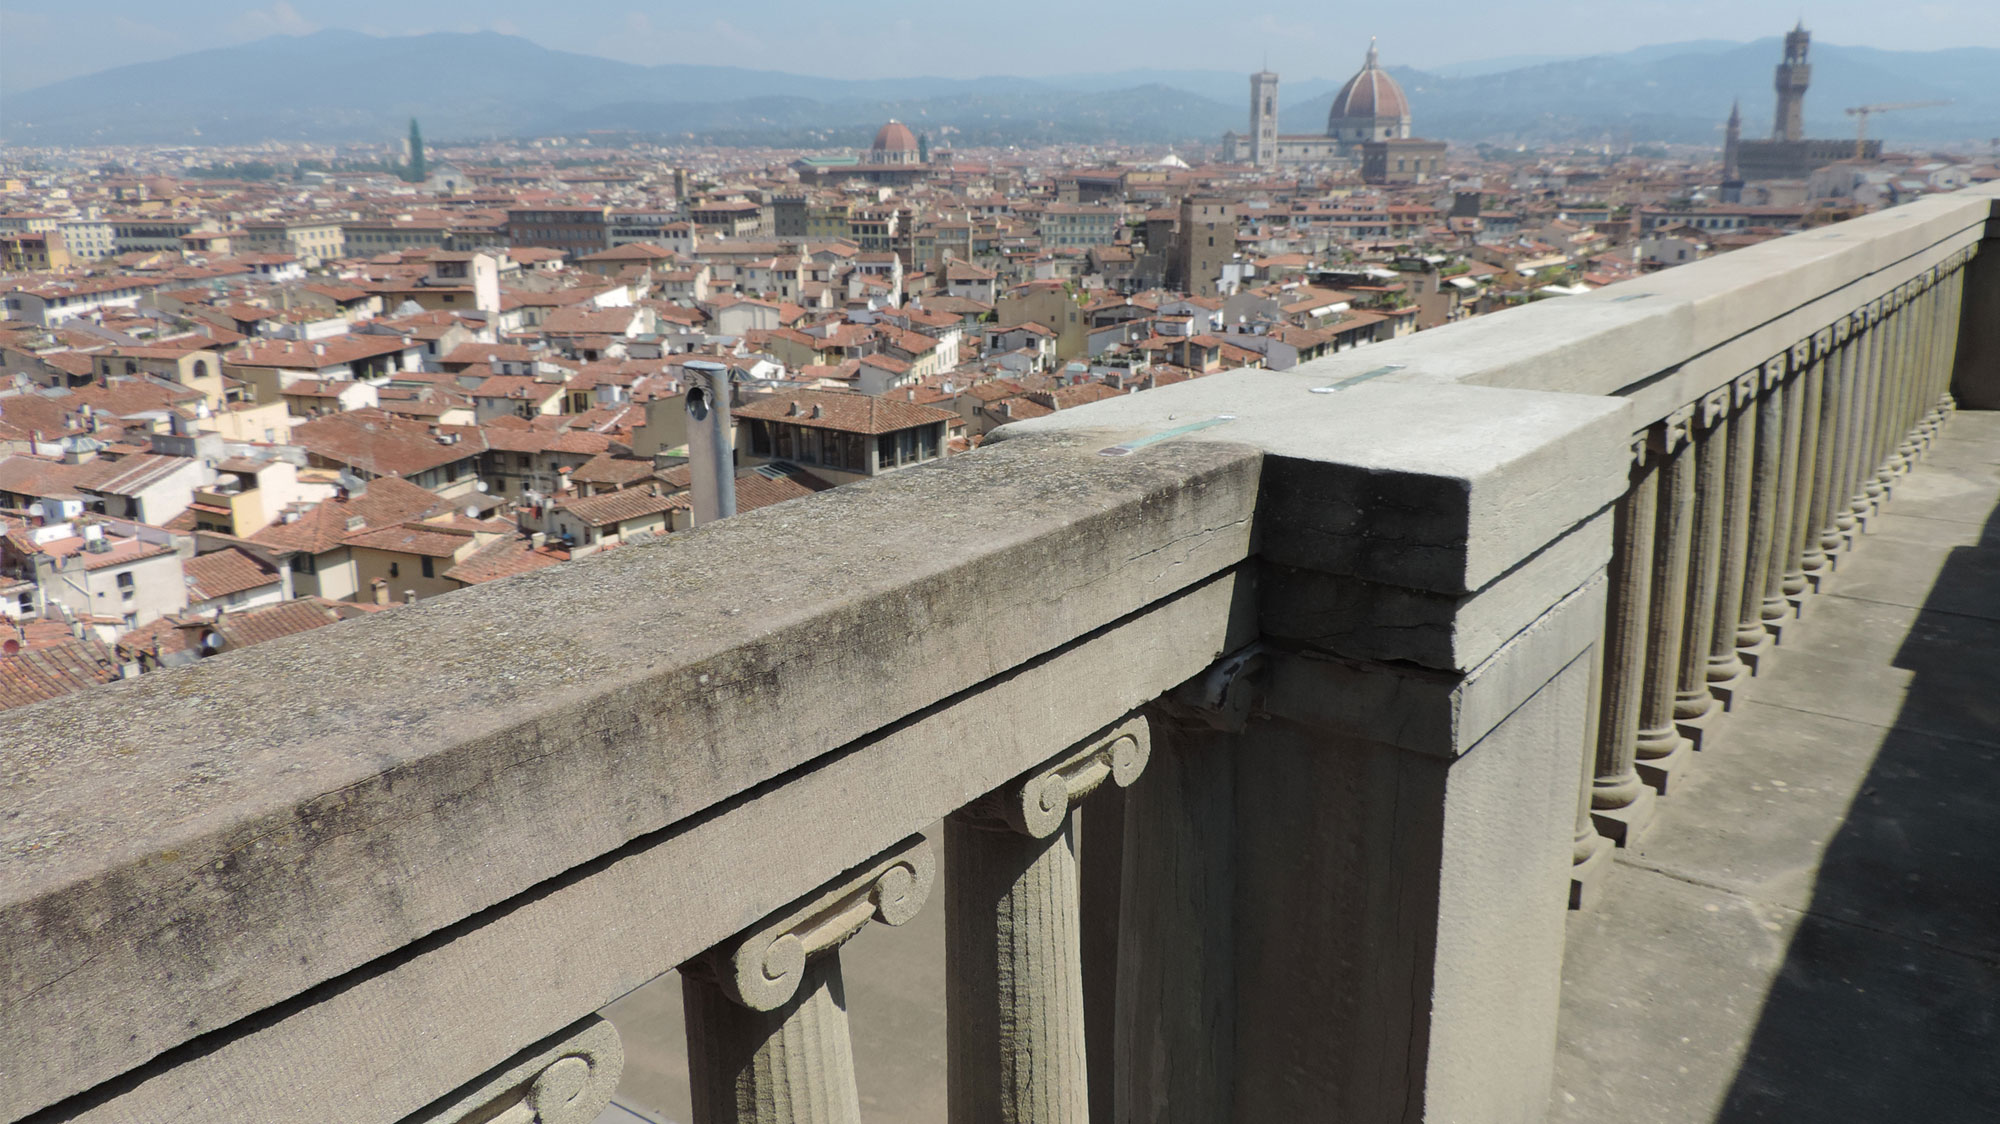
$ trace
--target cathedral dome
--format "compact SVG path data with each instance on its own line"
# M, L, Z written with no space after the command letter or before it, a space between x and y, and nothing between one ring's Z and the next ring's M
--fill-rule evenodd
M1345 122L1386 118L1406 119L1410 117L1409 103L1398 83L1379 64L1377 49L1372 40L1363 68L1343 86L1335 98L1329 113L1328 132L1332 136Z
M878 130L871 149L878 152L916 152L919 146L916 137L906 125L892 119Z

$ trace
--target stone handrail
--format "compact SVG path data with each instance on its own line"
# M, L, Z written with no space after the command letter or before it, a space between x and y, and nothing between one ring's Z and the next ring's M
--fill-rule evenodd
M870 920L896 923L923 905L931 876L926 844L913 837L945 819L954 1119L1071 1119L1115 1092L1123 1112L1173 1103L1176 1119L1368 1117L1416 1100L1439 1119L1531 1119L1546 1092L1562 939L1561 890L1605 816L1577 818L1579 764L1602 766L1600 714L1657 716L1662 679L1633 673L1634 650L1677 673L1687 650L1633 606L1659 552L1633 533L1658 525L1664 479L1729 481L1729 449L1706 444L1684 471L1633 458L1633 434L1649 434L1661 458L1711 422L1677 411L1773 400L1850 419L1852 456L1748 440L1743 513L1765 542L1803 543L1878 449L1907 458L1935 426L1968 250L1990 231L1993 192L1958 193L1632 283L1434 331L1288 371L1237 371L1008 427L977 454L0 716L0 1118L37 1120L588 1119L617 1078L616 1035L590 1013L665 971L686 965L692 1067L699 1119L852 1119L838 946ZM1928 342L1900 367L1828 361L1810 341L1899 292L1858 337ZM1863 378L1892 403L1875 414L1839 414L1826 377ZM1688 542L1706 545L1735 523L1690 501ZM1085 799L1091 840L1079 867L1068 806ZM1086 1006L1115 1001L1114 1029L1086 1031ZM1802 512L1779 519L1773 506L1787 479ZM1697 571L1669 553L1659 581Z

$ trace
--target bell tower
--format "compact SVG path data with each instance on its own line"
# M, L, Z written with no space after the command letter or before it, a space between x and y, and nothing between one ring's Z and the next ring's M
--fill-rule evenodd
M1251 162L1257 168L1270 168L1276 165L1277 134L1277 100L1279 75L1266 69L1250 75L1251 95L1250 118Z
M1804 138L1802 119L1804 96L1809 83L1811 68L1807 60L1810 35L1801 22L1784 37L1784 61L1776 68L1775 83L1777 98L1773 139L1779 141L1798 141Z

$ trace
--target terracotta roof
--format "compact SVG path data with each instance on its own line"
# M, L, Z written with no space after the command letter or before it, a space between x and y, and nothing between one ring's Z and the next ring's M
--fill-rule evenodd
M482 547L442 573L444 577L469 584L491 581L547 567L568 560L568 551L546 546L537 551L528 536L508 536Z
M572 471L569 479L578 484L610 484L623 487L653 474L653 462L648 459L617 456L607 452L598 455Z
M21 650L13 656L0 655L0 710L67 695L120 677L114 653L88 629L80 640L58 621L30 622L18 632L8 627L0 627L0 643L11 640L21 644Z
M191 600L207 600L279 583L279 574L250 553L234 546L185 560L183 567Z
M485 449L484 435L475 427L441 427L445 432L458 436L456 443L443 443L424 424L398 417L378 409L367 409L326 415L291 428L292 443L327 461L351 466L377 477L413 475L479 454Z
M453 557L473 539L471 533L420 521L410 521L398 525L354 532L342 540L350 546L431 557Z
M215 621L212 627L224 640L224 650L251 646L297 633L317 629L366 612L358 606L341 605L319 598L305 598L239 613L226 613Z
M401 479L386 478L372 481L362 493L343 499L328 499L301 513L294 522L275 522L252 535L250 540L277 549L320 553L337 548L351 531L347 525L351 519L361 519L361 528L392 525L454 506L431 492Z
M944 421L956 420L958 415L950 411L882 397L830 391L795 390L749 402L735 409L734 416L788 423L807 427L865 434L882 434Z
M657 496L648 488L632 488L626 490L566 500L558 505L559 510L567 511L590 526L606 526L678 508L691 507L691 500L684 492Z

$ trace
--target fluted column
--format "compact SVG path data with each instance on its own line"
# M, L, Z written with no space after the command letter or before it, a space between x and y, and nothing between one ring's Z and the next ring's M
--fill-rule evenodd
M1728 518L1727 501L1728 420L1733 388L1726 386L1705 396L1693 416L1691 457L1694 461L1693 512L1685 603L1673 714L1677 727L1697 751L1703 748L1707 723L1718 708L1707 678L1720 580L1723 525Z
M1637 767L1642 780L1665 795L1675 776L1688 764L1691 742L1681 733L1674 719L1695 505L1695 459L1688 446L1694 409L1685 406L1652 428L1653 451L1662 459L1658 473L1657 517L1645 640L1645 667L1639 732L1636 743Z
M857 1124L860 1120L838 947L873 919L896 926L913 917L928 893L936 866L927 841L916 835L870 863L856 868L682 968L693 1120L699 1124Z
M1902 410L1903 431L1898 444L1899 473L1912 471L1923 452L1924 441L1922 427L1928 407L1923 395L1928 378L1928 369L1931 356L1931 274L1927 272L1906 284L1906 306L1910 319L1909 369L1906 376Z
M1866 425L1862 433L1863 449L1855 495L1856 514L1865 522L1877 509L1885 493L1880 471L1885 410L1885 387L1890 375L1890 361L1892 353L1891 326L1886 297L1870 301L1864 308L1869 324L1869 363L1866 393Z
M1831 329L1824 329L1794 347L1794 363L1802 368L1794 380L1798 385L1799 440L1794 465L1794 481L1785 568L1782 581L1783 592L1791 601L1793 615L1803 613L1803 596L1808 588L1807 552L1817 552L1817 527L1812 506L1819 478L1819 448L1828 354L1832 343Z
M1838 553L1845 548L1844 528L1852 526L1852 516L1846 503L1845 472L1853 432L1852 421L1853 374L1858 340L1854 338L1852 316L1842 315L1833 326L1835 349L1828 361L1822 430L1822 478L1815 500L1819 531L1817 556L1809 555L1806 562L1809 572L1830 570ZM1840 521L1844 515L1848 521L1844 526Z
M1883 385L1881 397L1882 415L1877 435L1876 477L1878 503L1889 496L1902 467L1896 454L1903 428L1902 393L1906 384L1909 319L1903 305L1904 289L1898 285L1885 298Z
M1749 672L1737 649L1737 627L1742 614L1749 549L1749 513L1752 506L1757 416L1755 407L1761 380L1761 370L1740 375L1732 384L1731 412L1711 439L1720 440L1726 431L1727 444L1717 588L1706 673L1710 689L1725 708L1732 708L1742 680Z
M1777 528L1784 525L1779 512L1781 473L1785 426L1782 387L1789 358L1782 354L1766 362L1761 369L1762 392L1754 404L1756 441L1752 469L1751 499L1747 523L1744 583L1736 634L1738 654L1756 675L1759 661L1771 638L1764 622L1763 611L1767 588L1771 587L1772 560L1776 555Z
M1935 391L1935 375L1942 353L1941 326L1947 273L1943 265L1934 266L1925 274L1922 298L1923 318L1923 359L1916 381L1914 411L1917 415L1915 425L1916 454L1920 458L1928 454L1942 420L1942 412Z
M1768 401L1781 401L1781 442L1777 461L1770 544L1760 616L1774 638L1780 639L1785 619L1793 614L1785 579L1792 568L1791 547L1802 431L1803 409L1810 350L1809 340L1802 349L1796 346L1780 361L1784 368L1784 380Z
M949 1111L952 1124L1086 1123L1088 1112L1076 846L1071 804L1106 780L1128 786L1146 764L1151 740L1144 719L1131 719L945 819L947 967L950 987L947 1010Z
M1857 533L1865 531L1866 521L1873 513L1874 497L1867 491L1873 471L1872 448L1876 394L1880 371L1879 302L1869 301L1852 314L1858 342L1855 377L1854 434L1849 448L1846 472L1850 529Z
M1648 438L1643 435L1634 442L1631 486L1614 508L1613 551L1609 569L1605 636L1601 651L1600 705L1596 739L1595 772L1591 785L1592 816L1600 833L1620 847L1630 845L1652 820L1656 794L1640 778L1636 769L1636 745L1645 667L1645 641L1649 612L1650 579L1657 516L1658 464L1650 454Z

